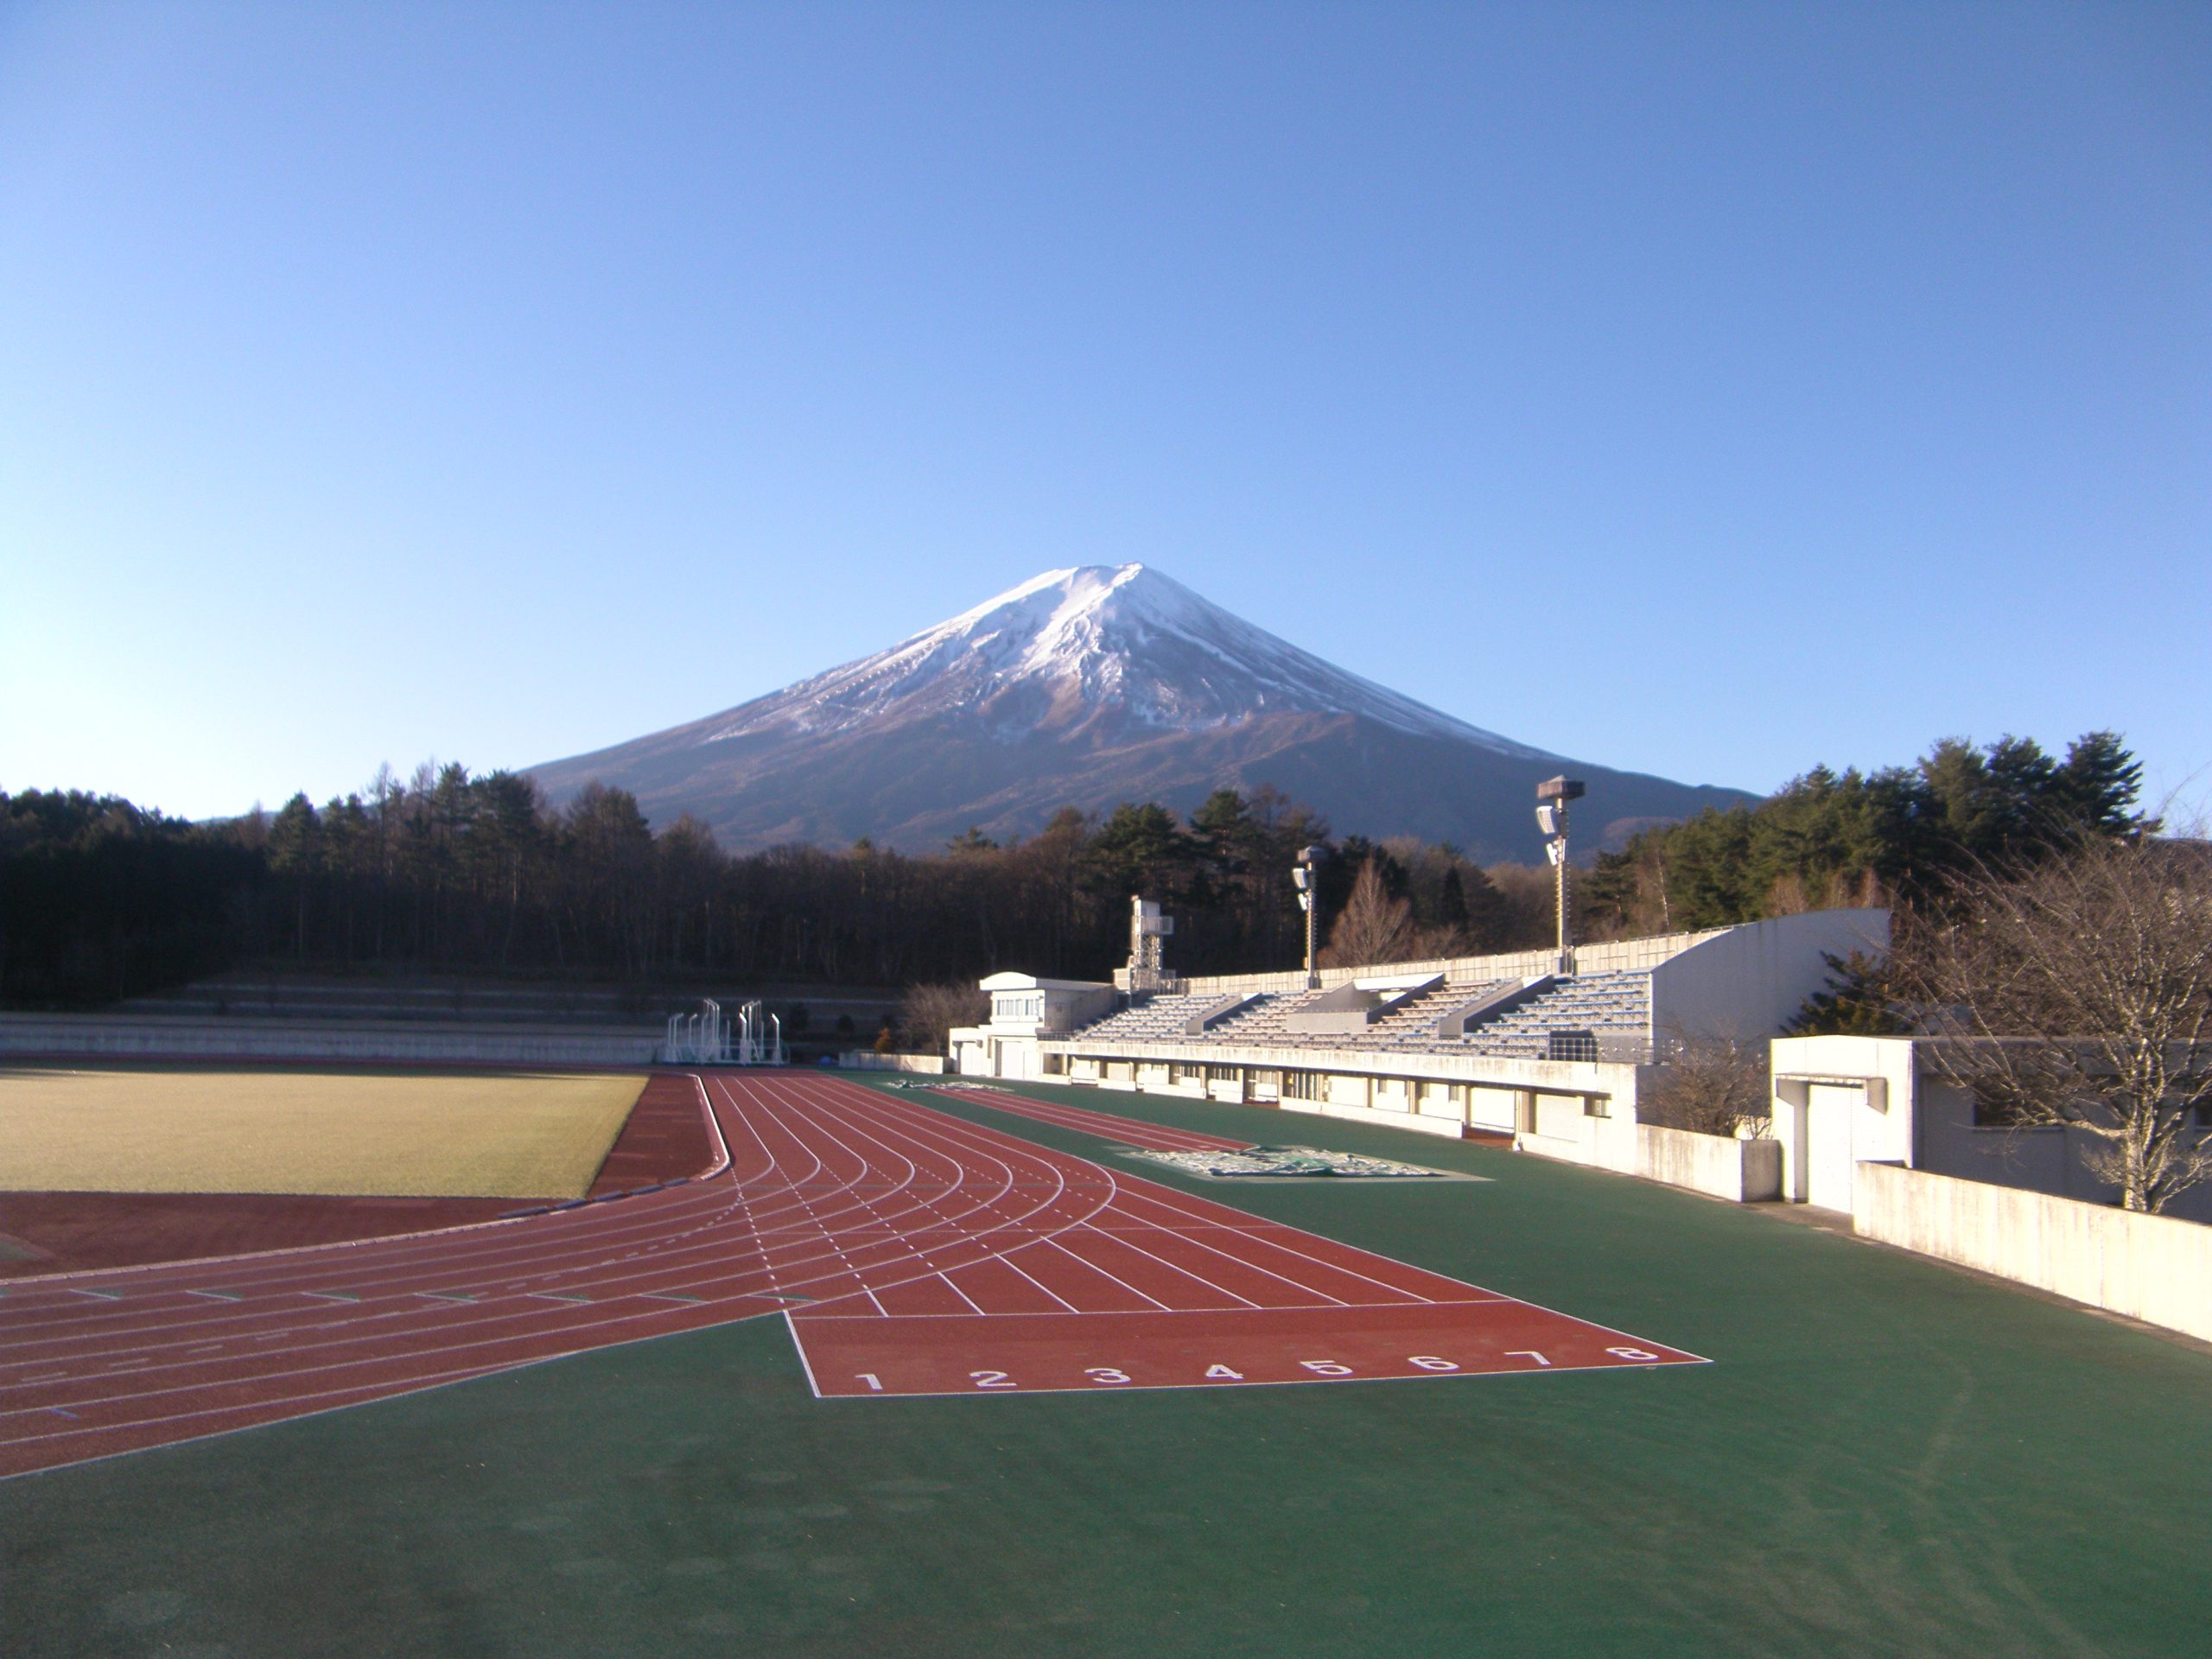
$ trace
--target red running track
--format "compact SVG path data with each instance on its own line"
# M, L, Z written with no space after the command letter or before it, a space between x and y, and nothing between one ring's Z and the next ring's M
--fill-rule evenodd
M656 1192L461 1231L207 1262L16 1281L0 1301L0 1476L20 1473L352 1405L591 1349L784 1312L818 1395L1220 1385L1694 1362L1694 1357L1299 1231L840 1079L773 1072L713 1077L701 1089L729 1154L724 1171Z
M1113 1142L1156 1151L1242 1151L1250 1149L1254 1143L1144 1122L1085 1108L1039 1100L1001 1090L935 1084L934 1091L1020 1116L1096 1135Z

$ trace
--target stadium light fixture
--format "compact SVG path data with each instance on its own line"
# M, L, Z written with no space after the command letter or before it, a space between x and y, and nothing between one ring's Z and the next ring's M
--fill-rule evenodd
M1292 874L1300 906L1305 915L1305 979L1307 990L1319 988L1319 982L1315 964L1316 914L1315 866L1326 856L1326 849L1318 845L1308 845L1299 851Z
M1555 872L1555 901L1557 928L1557 973L1570 976L1573 971L1571 906L1571 868L1568 856L1569 803L1586 795L1586 784L1560 775L1541 782L1536 786L1538 825L1548 839L1546 854Z

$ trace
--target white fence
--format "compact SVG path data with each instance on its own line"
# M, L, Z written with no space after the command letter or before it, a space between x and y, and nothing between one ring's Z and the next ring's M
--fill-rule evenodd
M654 1031L550 1029L543 1026L448 1025L274 1020L227 1020L136 1019L123 1016L0 1016L0 1055L28 1058L238 1059L440 1062L633 1067L652 1065L658 1045Z
M1856 1167L1852 1201L1854 1230L1865 1236L2021 1282L2107 1310L2212 1341L2212 1227L1879 1163L1861 1162Z

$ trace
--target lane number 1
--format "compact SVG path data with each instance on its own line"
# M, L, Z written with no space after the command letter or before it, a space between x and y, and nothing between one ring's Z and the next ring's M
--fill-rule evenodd
M863 1381L871 1391L883 1391L883 1386L879 1377L874 1374L856 1374L858 1380Z

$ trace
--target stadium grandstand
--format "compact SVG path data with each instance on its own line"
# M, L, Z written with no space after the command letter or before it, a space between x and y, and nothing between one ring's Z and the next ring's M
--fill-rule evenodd
M1637 1167L1637 1099L1674 1043L1703 1038L1757 1039L1774 1035L1826 982L1828 958L1887 950L1890 914L1883 909L1825 910L1703 932L1575 946L1564 957L1545 951L1297 972L1182 979L1160 965L1156 907L1136 900L1132 963L1109 984L1000 973L981 982L992 1001L989 1023L951 1033L953 1068L962 1074L1258 1104L1449 1136L1509 1135L1525 1149L1625 1171Z

